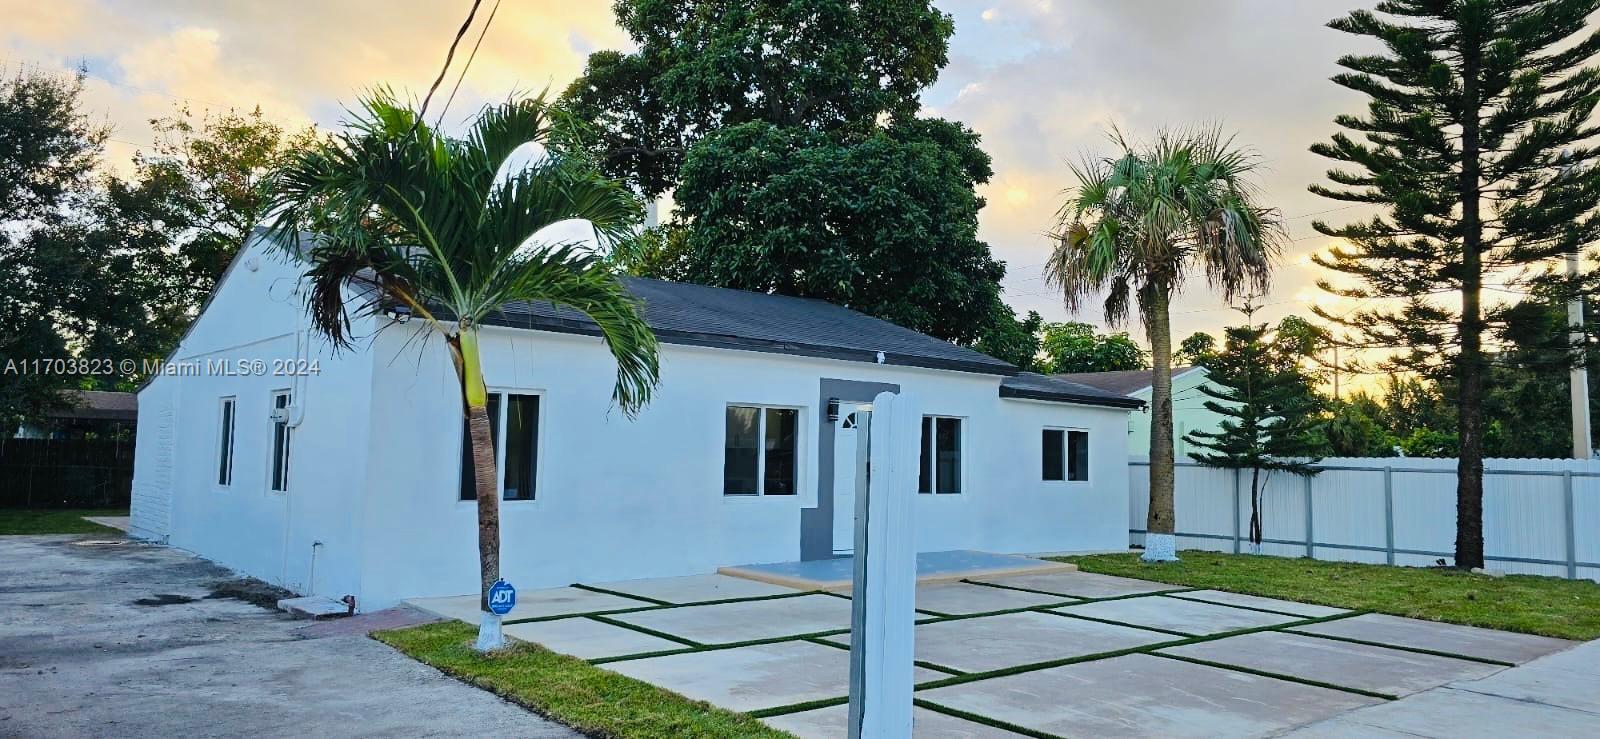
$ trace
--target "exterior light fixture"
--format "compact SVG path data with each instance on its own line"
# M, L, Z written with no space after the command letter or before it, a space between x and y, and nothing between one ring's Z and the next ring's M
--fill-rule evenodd
M412 311L409 306L399 305L391 305L384 310L385 315L399 323L403 324L408 322L412 315Z
M829 398L826 406L827 420L833 422L839 420L840 400L837 398Z

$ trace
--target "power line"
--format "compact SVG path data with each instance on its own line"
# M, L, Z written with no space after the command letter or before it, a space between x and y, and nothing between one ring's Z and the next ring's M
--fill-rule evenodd
M481 4L481 0L473 0L472 5L464 22L458 30L449 46L442 68L427 92L420 109L406 138L410 138L425 117L429 103L446 75L460 41L469 29L478 9Z
M461 85L494 19L500 5L500 0L496 1L470 53L452 90L439 114L438 119L441 123L446 112L449 108Z

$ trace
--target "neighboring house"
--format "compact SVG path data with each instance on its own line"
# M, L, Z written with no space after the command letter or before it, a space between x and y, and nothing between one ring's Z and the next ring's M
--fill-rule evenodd
M49 411L40 423L23 423L14 431L13 438L52 439L82 439L88 437L107 439L130 438L137 421L137 396L133 393L123 392L70 390L70 406Z
M482 345L503 482L501 570L507 580L524 588L712 572L719 566L827 558L849 550L858 408L884 389L914 393L924 413L924 469L915 512L918 551L969 549L1009 552L1122 549L1127 546L1128 484L1125 430L1135 400L1075 383L1020 372L1007 363L826 302L645 279L628 279L662 345L661 383L652 402L632 421L611 404L614 362L587 318L543 304L514 306L483 330ZM463 478L463 423L456 377L442 341L417 326L374 317L356 321L357 348L334 354L309 332L297 283L304 266L254 241L234 262L162 373L142 389L132 522L137 536L161 540L300 593L358 597L362 609L380 608L403 598L473 593L478 587L475 502Z
M1198 388L1208 382L1208 370L1199 366L1173 367L1172 373L1175 459L1180 462L1190 461L1187 455L1193 448L1183 437L1191 430L1215 431L1219 429L1223 416L1206 408L1204 403L1212 399ZM1106 392L1135 398L1147 404L1144 409L1129 416L1127 441L1130 455L1148 457L1150 444L1150 416L1148 406L1151 399L1152 382L1150 369L1106 372L1057 374L1052 377L1093 387Z

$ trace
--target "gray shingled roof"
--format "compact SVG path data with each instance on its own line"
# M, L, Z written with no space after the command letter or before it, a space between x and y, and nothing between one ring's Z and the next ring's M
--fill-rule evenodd
M1095 388L1120 395L1129 395L1151 386L1152 382L1151 369L1081 373L1064 373L1052 375L1051 377ZM1192 365L1172 367L1172 375L1176 377L1195 369Z
M1006 376L1018 373L1017 367L998 359L825 301L651 279L629 277L623 282L643 303L645 320L662 342L875 363L882 351L882 363ZM593 322L577 311L544 303L515 303L488 322L511 327L594 335L599 331Z
M1022 372L1017 375L1003 378L999 393L1001 397L1054 401L1128 408L1137 408L1145 405L1144 401L1084 384L1063 379L1059 376L1050 376L1029 372Z

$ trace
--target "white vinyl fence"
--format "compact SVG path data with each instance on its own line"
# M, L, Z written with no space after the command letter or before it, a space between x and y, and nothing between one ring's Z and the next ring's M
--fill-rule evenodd
M1423 566L1453 560L1456 512L1456 460L1415 458L1331 458L1321 461L1321 474L1306 478L1279 472L1268 477L1262 502L1263 554L1321 559ZM1507 572L1600 580L1600 460L1526 459L1486 459L1483 504L1485 552L1489 567ZM1179 548L1234 552L1249 551L1249 472L1205 467L1181 460L1176 471L1175 512ZM1148 505L1148 460L1137 456L1130 461L1130 532L1133 545L1142 545Z

